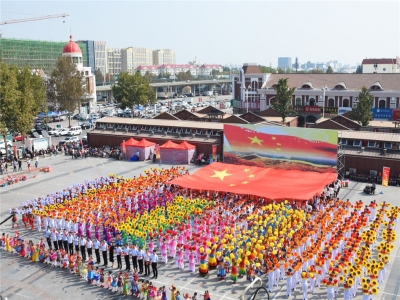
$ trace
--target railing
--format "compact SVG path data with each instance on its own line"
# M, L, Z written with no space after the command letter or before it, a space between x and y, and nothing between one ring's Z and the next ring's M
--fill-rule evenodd
M262 279L259 277L255 277L255 278L243 292L240 296L239 299L243 300L245 299L244 296L248 290L254 286L256 282L260 281L260 288L258 288L259 290L262 286ZM258 291L257 289L256 294Z

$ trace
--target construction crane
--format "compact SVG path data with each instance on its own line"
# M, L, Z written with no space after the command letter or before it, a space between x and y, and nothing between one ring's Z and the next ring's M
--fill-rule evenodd
M6 25L15 23L26 22L41 20L55 18L59 18L63 17L64 18L70 15L66 14L58 14L56 15L50 15L37 17L22 19L11 20L2 22L0 22L0 25Z

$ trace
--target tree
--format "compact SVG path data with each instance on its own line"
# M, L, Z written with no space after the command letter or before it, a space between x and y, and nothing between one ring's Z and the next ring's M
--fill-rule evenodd
M151 83L153 80L153 79L157 77L157 76L153 74L148 71L147 70L143 76Z
M35 116L42 111L46 111L46 95L44 81L39 75L34 75L27 66L22 70L17 69L16 67L10 66L0 62L0 90L0 133L3 137L6 146L6 136L12 132L20 132L23 136L30 130Z
M189 69L187 72L180 72L177 74L176 75L177 80L180 81L194 80L194 78Z
M48 86L47 94L49 102L52 102L54 107L61 110L68 110L69 115L74 112L77 107L81 108L81 103L88 100L87 87L85 83L83 74L77 70L75 65L70 57L59 57L57 61L55 69L52 71ZM70 117L68 121L70 126Z
M17 75L15 71L7 65L2 62L0 62L0 123L0 135L2 135L5 145L6 153L6 157L8 154L6 136L7 136L15 123L15 118L17 113L18 113L15 99L19 98L21 96L21 92L18 90L18 86Z
M326 71L327 74L333 74L334 72L333 68L330 66L329 65Z
M158 76L159 80L161 78L169 78L170 74L169 73L161 72Z
M104 81L104 77L101 71L99 70L101 69L97 69L95 72L95 76L96 84L102 84Z
M12 127L16 132L20 132L23 136L32 128L32 124L34 121L34 117L38 115L41 112L47 112L46 89L43 78L38 75L34 75L27 66L23 70L19 70L17 74L18 89L22 95L16 99L16 104L18 112L15 119L15 122Z
M136 72L135 74L131 74L124 72L119 74L118 79L118 83L112 86L112 91L114 99L121 105L121 108L131 107L135 105L154 104L156 101L156 95L155 91L151 88L150 84L146 77L141 76L140 72Z
M285 69L278 67L277 69L277 73L280 74L284 74L285 73Z
M262 73L276 73L276 70L273 68L261 65L258 65L259 68Z
M281 78L278 82L274 87L274 89L276 92L276 101L272 103L274 110L275 110L279 113L280 113L282 117L282 121L285 122L287 116L295 112L294 111L292 105L293 93L295 90L295 88L290 88L287 83L288 79L289 78Z
M356 105L352 110L351 113L351 117L356 121L363 126L368 126L370 120L371 122L372 118L372 114L371 110L373 105L374 97L368 90L364 85L361 90L358 96L358 101Z
M316 68L315 68L311 70L310 73L317 74L322 74L323 72L323 70Z
M230 68L225 66L224 68L223 66L223 72L228 72L229 73L231 71Z
M362 74L363 72L363 70L362 65L358 65L356 71L357 74Z

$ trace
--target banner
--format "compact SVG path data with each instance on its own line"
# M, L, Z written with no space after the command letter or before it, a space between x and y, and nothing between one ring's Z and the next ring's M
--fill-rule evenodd
M157 144L156 143L155 148L156 159L160 159L160 146L161 145Z
M390 168L388 167L383 167L382 184L382 186L388 186L389 176L390 172Z
M212 156L214 161L216 161L217 155L217 145L212 145Z
M125 140L123 140L122 147L122 152L124 157L126 157L126 149Z
M374 108L370 110L372 110L373 118L373 119L390 120L392 117L392 109L388 108Z
M13 146L14 157L18 157L17 152L17 147L18 146L14 145Z

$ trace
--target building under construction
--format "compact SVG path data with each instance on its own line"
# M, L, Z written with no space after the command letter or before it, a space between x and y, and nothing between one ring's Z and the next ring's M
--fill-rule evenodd
M19 69L27 66L31 69L41 69L48 75L50 75L56 64L57 58L62 55L64 46L66 45L66 42L56 42L48 41L28 40L16 39L0 38L0 58L6 63L10 65L16 65ZM82 51L82 58L84 66L87 66L87 45L84 43L77 42Z

